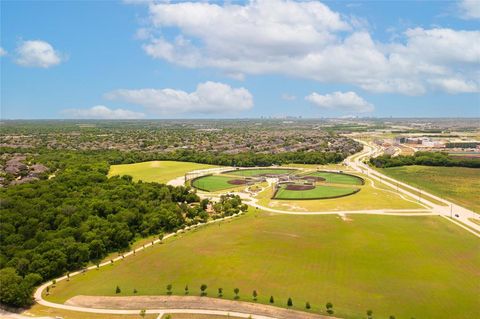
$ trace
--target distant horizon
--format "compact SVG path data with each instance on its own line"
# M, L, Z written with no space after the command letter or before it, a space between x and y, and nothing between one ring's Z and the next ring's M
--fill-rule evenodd
M84 118L86 119L76 118L41 118L37 119L31 118L19 118L1 119L0 121L97 121L95 122L104 121L145 121L143 122L152 121L165 121L186 120L190 121L215 120L366 120L370 119L383 120L396 119L394 120L409 119L448 119L471 120L480 120L480 116L476 117L446 117L448 116L440 117L396 117L354 117L350 118L340 117L296 117L292 116L280 117L275 117L236 117L226 118L228 117L220 118L154 118L132 119L92 119Z

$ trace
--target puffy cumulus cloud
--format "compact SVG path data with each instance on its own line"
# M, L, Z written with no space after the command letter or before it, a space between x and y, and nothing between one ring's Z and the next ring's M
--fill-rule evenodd
M111 109L102 105L98 105L91 108L85 109L68 109L61 112L66 115L74 118L87 119L139 119L145 117L145 114L124 109Z
M132 90L122 89L113 91L104 95L107 99L123 101L129 103L140 105L146 107L148 111L157 114L167 115L187 113L201 113L205 114L218 113L226 113L237 112L247 110L253 107L253 98L250 92L244 88L233 88L226 84L208 81L203 83L198 84L196 90L190 93L184 91L167 88L163 89L142 89Z
M30 67L35 67L48 68L57 65L62 62L63 59L61 54L57 51L47 42L39 40L30 40L28 41L22 41L19 45L16 50L16 57L15 62L21 66Z
M425 29L421 28L407 29L395 42L387 43L376 42L367 31L357 23L361 18L343 16L320 2L307 1L297 2L285 0L261 0L238 4L226 3L222 5L202 2L149 3L149 26L158 35L147 38L142 46L146 53L154 58L191 68L210 67L221 69L226 74L281 74L316 80L320 82L352 84L372 92L392 92L413 95L423 94L427 91L440 88L434 81L459 78L466 83L474 81L478 85L478 74L474 74L480 63L480 31L461 31L445 28ZM173 37L162 36L161 31L166 28L173 31Z
M3 56L5 56L7 53L6 49L5 51L1 46L0 48L0 57Z
M341 92L337 91L330 94L321 95L315 92L314 92L304 98L316 106L326 109L334 110L344 112L349 112L362 113L371 112L374 110L374 106L355 93L351 91L347 92Z
M480 2L477 0L462 0L458 3L460 11L460 16L465 19L480 19Z

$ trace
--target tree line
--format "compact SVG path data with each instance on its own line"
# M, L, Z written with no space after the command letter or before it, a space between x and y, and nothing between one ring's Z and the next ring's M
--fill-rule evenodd
M338 163L351 154L348 152L343 153L339 152L308 152L304 151L288 152L269 154L247 152L236 154L229 154L210 152L201 152L190 150L181 150L167 153L155 152L120 152L112 156L110 164L125 164L155 160L167 160L192 162L215 165L232 166L245 167L278 165L293 163L306 164L319 164ZM360 151L363 146L356 146L355 151Z
M10 306L19 307L30 304L33 287L43 281L60 276L70 271L82 269L87 263L102 260L108 253L126 251L134 240L151 235L175 231L186 226L206 221L210 217L206 210L210 203L206 201L201 201L194 191L188 187L176 187L155 183L134 183L130 176L107 178L109 163L98 153L60 152L56 151L38 155L37 159L55 168L55 177L0 189L0 303ZM238 196L224 196L219 203L212 205L214 218L235 214L247 209Z
M370 163L375 166L380 168L384 168L400 166L415 165L435 166L456 167L461 167L480 168L480 158L466 158L450 156L446 153L438 152L416 152L414 155L408 156L401 155L393 157L389 155L383 155L370 159Z

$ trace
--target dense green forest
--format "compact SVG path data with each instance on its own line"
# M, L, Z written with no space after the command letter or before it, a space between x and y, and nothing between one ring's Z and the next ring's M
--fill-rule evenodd
M480 168L480 159L470 158L458 158L447 155L449 154L438 152L416 152L413 156L402 156L402 155L393 157L389 155L384 155L373 158L370 159L370 163L377 167L382 168L410 165L440 166L470 167L471 168Z
M173 231L188 225L206 221L210 217L206 210L208 202L203 201L199 203L199 197L189 187L175 187L154 183L134 183L130 176L107 178L109 163L119 154L106 152L45 151L29 157L48 166L55 177L5 188L0 189L1 209L0 234L0 303L10 306L18 307L28 305L31 301L31 295L35 285L41 282L81 268L91 261L95 262L105 257L110 252L126 250L135 239L150 235ZM234 214L247 209L238 197L225 197L214 206L216 218Z
M118 153L111 158L111 164L126 164L145 161L156 160L171 160L192 162L216 165L251 167L254 166L266 166L287 164L291 163L310 164L320 164L337 163L341 161L349 155L335 152L306 152L302 151L292 152L287 152L272 154L261 154L250 152L235 154L227 154L208 152L201 152L189 150L181 150L168 153L152 153L132 152ZM361 151L360 147L356 151Z
M36 153L41 155L34 160L41 162L50 168L60 169L66 166L66 162L58 159L65 159L76 154L88 156L95 156L102 159L107 164L126 164L156 160L167 160L191 162L216 165L233 166L242 166L246 167L279 165L292 163L305 164L320 164L338 163L350 155L349 153L329 152L318 152L314 151L310 152L302 151L265 154L250 152L235 154L228 154L212 152L202 152L190 150L180 150L172 152L142 152L138 151L128 152L123 152L115 150L68 151L67 150L57 151L45 149L35 150L27 148L23 149L13 148L0 148L0 152L5 153ZM363 146L360 144L356 146L355 152L361 151Z

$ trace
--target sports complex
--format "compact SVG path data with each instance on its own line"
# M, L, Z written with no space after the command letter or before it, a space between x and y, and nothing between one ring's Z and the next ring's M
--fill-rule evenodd
M219 174L196 177L190 181L190 185L195 188L202 191L213 192L223 191L244 186L261 185L266 182L272 188L272 199L301 200L316 200L334 198L346 196L354 194L361 189L355 186L364 185L364 179L355 175L348 174L337 171L329 171L290 169L277 168L263 169L239 169L223 172Z
M132 318L143 309L149 318L174 318L193 319L239 317L250 318L365 318L369 309L377 318L475 318L480 312L480 287L474 278L480 277L480 232L449 218L449 205L433 194L423 193L420 198L412 189L377 175L360 164L362 154L357 154L345 165L303 165L262 168L236 168L177 162L150 162L122 165L122 175L130 173L135 180L157 175L160 181L175 186L185 185L194 188L200 197L215 201L225 194L237 194L250 208L245 214L222 220L214 220L205 225L181 230L168 236L161 242L156 238L141 239L132 245L132 252L108 256L99 267L93 266L68 278L59 278L54 285L48 284L37 291L37 300L43 306L60 308L65 318L77 318L72 313L100 309L114 318Z

